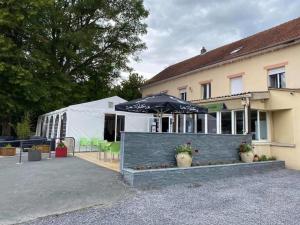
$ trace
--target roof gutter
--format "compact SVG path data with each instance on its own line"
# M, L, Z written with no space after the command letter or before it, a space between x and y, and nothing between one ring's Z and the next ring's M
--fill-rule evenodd
M246 53L235 58L223 61L218 62L198 69L187 72L182 74L159 81L144 85L145 86L140 87L141 91L146 88L162 83L172 80L189 75L194 73L199 72L217 67L246 59L259 55L260 55L275 51L280 50L280 49L295 45L300 43L300 37L298 37L282 42L281 42L275 45L266 47L259 50L248 53Z

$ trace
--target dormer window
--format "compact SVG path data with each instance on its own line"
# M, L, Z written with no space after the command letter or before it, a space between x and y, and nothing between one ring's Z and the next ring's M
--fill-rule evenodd
M269 87L272 88L284 88L286 87L285 74L285 67L280 67L282 68L277 68L268 70L269 83Z

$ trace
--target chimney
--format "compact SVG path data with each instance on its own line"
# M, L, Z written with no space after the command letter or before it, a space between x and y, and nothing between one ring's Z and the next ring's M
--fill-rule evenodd
M205 47L203 46L201 50L201 55L205 54L207 51Z

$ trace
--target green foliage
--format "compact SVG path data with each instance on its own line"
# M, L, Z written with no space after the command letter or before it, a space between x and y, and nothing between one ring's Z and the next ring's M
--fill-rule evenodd
M30 114L26 113L23 119L20 123L17 123L16 129L16 133L18 137L18 138L23 139L25 139L29 137L31 133L30 128L30 120L29 115Z
M131 73L127 79L123 79L120 84L121 85L117 85L114 89L116 95L125 99L129 101L130 100L137 99L142 97L141 93L139 90L139 88L143 85L145 81L144 77L136 73Z
M5 148L11 148L13 146L11 144L7 144L6 143Z
M180 153L188 153L191 157L192 155L193 149L190 143L186 143L188 144L185 144L177 146L175 150L176 154L176 155Z
M239 148L239 152L242 153L244 153L249 152L253 150L252 146L249 144L241 144Z
M143 21L148 15L148 11L144 8L142 0L126 0L104 1L95 0L83 1L55 0L10 0L0 2L0 121L15 124L20 121L24 111L29 111L34 119L40 114L71 104L103 98L112 95L113 84L120 76L120 71L130 71L128 57L134 57L146 47L140 36L146 33L146 25Z
M265 155L263 155L259 157L259 161L271 161L276 160L276 157L271 156L273 157L268 157Z
M66 147L64 143L61 141L60 141L57 146L57 147L62 148Z

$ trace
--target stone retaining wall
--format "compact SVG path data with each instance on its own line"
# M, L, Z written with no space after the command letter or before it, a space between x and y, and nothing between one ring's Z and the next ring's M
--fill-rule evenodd
M241 176L261 173L285 168L285 165L284 161L265 161L267 162L246 163L242 163L222 165L201 166L197 167L183 168L152 169L150 170L143 170L123 169L123 177L126 183L127 183L131 186L140 188L163 187L170 185L185 183L198 183L217 179L221 179L229 177L236 177Z

